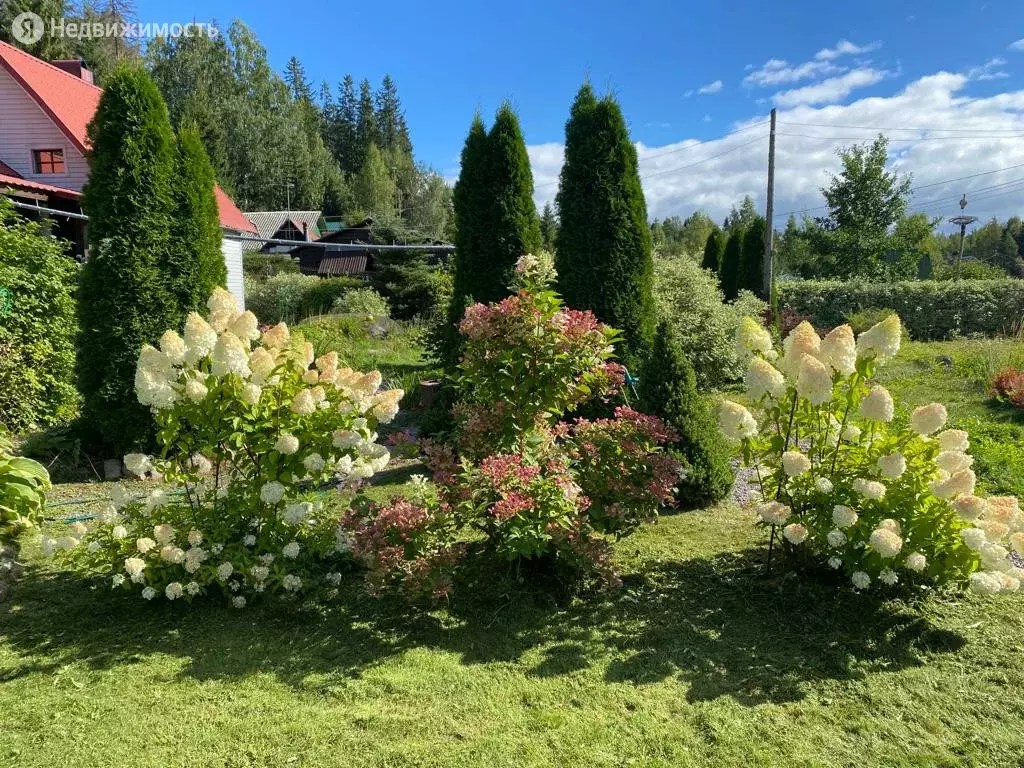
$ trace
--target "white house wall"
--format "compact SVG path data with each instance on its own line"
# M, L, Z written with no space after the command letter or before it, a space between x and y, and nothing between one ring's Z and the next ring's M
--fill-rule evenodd
M0 68L0 159L28 180L81 191L88 175L87 162L79 151L36 102L6 70ZM33 153L35 149L64 149L65 172L61 174L34 174Z
M245 309L245 296L243 276L243 255L242 242L235 240L226 239L222 239L221 248L227 270L227 288L236 298L241 308Z

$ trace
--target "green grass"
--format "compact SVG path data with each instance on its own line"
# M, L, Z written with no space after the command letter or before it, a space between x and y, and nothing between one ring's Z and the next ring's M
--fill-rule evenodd
M982 600L948 593L861 595L809 577L764 576L764 541L745 512L727 505L668 517L617 545L616 554L626 584L620 592L574 594L517 580L503 568L463 572L451 602L428 610L364 596L354 573L334 598L301 605L266 603L238 611L215 605L149 604L50 568L31 556L29 573L10 603L0 609L0 766L418 766L1021 766L1024 748L1024 594ZM962 374L974 352L954 344L911 345L884 373L885 382L909 407L936 399L949 402L954 421L979 426L973 437L982 481L993 487L1019 486L1024 476L1020 415L990 401L983 385ZM389 471L374 494L393 494L419 465L406 462ZM98 497L103 485L61 487L53 498Z

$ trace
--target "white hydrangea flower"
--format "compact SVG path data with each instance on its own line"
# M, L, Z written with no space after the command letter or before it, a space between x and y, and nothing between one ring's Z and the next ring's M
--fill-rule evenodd
M45 536L40 538L40 547L44 557L49 558L53 556L57 548L56 540L54 538Z
M830 546L834 548L839 548L845 545L847 541L847 537L842 531L837 528L830 531L827 536L827 540Z
M315 452L306 456L303 460L304 467L312 474L316 474L320 472L324 469L326 462L320 454Z
M929 483L929 488L936 497L943 499L950 500L961 496L974 495L976 477L972 469L964 469L948 477L942 477Z
M811 470L811 461L807 456L798 451L792 450L782 453L782 463L785 474L790 477L796 477L808 472Z
M119 482L111 487L110 492L111 500L116 509L120 510L133 501L132 497Z
M155 598L157 594L157 590L152 587L147 586L142 590L141 595L143 599L147 600L151 600Z
M861 437L861 430L858 426L851 424L844 426L842 434L842 440L849 443L854 443Z
M947 410L941 403L933 403L914 409L911 418L911 428L919 435L926 436L938 431L944 426L948 418Z
M961 530L961 536L966 546L973 551L980 552L988 544L985 532L981 529L972 527Z
M833 492L834 488L832 481L824 477L820 477L815 480L815 486L818 491L825 494L830 494Z
M1009 536L1009 542L1013 551L1019 555L1024 555L1024 532L1017 531Z
M400 389L390 389L384 391L378 392L372 399L371 413L380 423L385 424L391 423L397 415L399 411L399 402L404 396L404 390Z
M901 537L888 528L884 528L880 527L873 531L869 538L869 542L873 549L884 559L889 559L895 557L901 550L903 542Z
M262 343L266 348L279 349L284 349L289 345L290 337L289 329L285 323L281 322L264 333L262 337Z
M299 448L299 440L294 435L287 433L282 433L275 444L275 450L286 455L291 455L297 452Z
M334 469L335 473L341 478L345 478L351 475L354 465L353 459L348 455L343 455L336 463Z
M881 456L877 461L877 465L883 478L890 479L896 479L903 475L907 467L906 459L902 453L897 452L886 456Z
M75 548L80 544L80 540L73 536L68 535L57 538L55 545L57 549L66 550L70 551Z
M851 576L851 581L854 587L859 590L867 589L869 586L871 581L870 577L866 572L860 571L856 571Z
M894 413L894 400L888 391L880 385L875 385L861 402L860 409L861 414L869 420L887 423L893 419Z
M285 545L282 549L282 555L287 558L292 559L296 558L300 551L300 546L298 542L292 541Z
M957 498L951 502L953 507L961 519L967 522L974 522L984 515L988 506L987 502L982 498L972 495L965 495Z
M781 525L788 517L791 513L791 508L778 501L770 501L759 505L754 509L761 520L774 525Z
M828 559L827 563L830 568L837 570L842 567L842 560L837 557L832 557Z
M260 493L260 497L263 502L272 506L280 503L284 497L286 490L285 486L281 483L277 481L270 481L262 486Z
M161 524L154 526L154 537L159 544L166 545L173 541L175 534L174 528L168 524Z
M880 571L878 578L881 583L891 586L894 585L898 582L898 576L896 572L888 568L887 568Z
M193 364L209 355L217 341L217 333L198 313L192 312L186 318L184 341L186 349L185 362Z
M262 394L262 388L258 385L250 382L243 386L240 395L240 399L248 405L254 405L258 403Z
M919 552L915 552L908 556L906 562L906 567L910 570L916 572L923 572L927 565L927 561L925 556Z
M136 557L130 557L124 560L124 564L125 570L133 581L137 581L141 576L143 571L146 567L146 563L142 558Z
M162 508L168 504L170 499L166 490L161 487L152 491L146 498L144 506L145 512L148 514L157 509Z
M246 343L228 330L219 335L213 350L211 372L214 376L221 377L230 374L235 374L244 379L251 375L249 364L249 351Z
M745 407L732 401L726 400L721 403L719 411L719 427L727 438L734 441L738 441L755 436L758 430L756 420Z
M215 555L219 555L223 551L224 545L221 543L214 543L210 549L211 553Z
M301 415L313 414L316 410L318 402L314 397L312 390L304 389L298 392L293 399L291 405L291 410L295 413Z
M963 453L967 451L970 445L968 433L962 430L956 430L950 429L942 432L935 437L942 451L957 452Z
M779 363L780 370L791 380L796 380L799 375L804 355L810 355L816 358L820 352L821 339L808 321L802 321L786 338L783 343L783 356Z
M897 355L901 346L902 328L900 319L897 315L893 314L860 335L856 343L858 356L868 358L872 357L880 363L886 362Z
M182 596L183 592L183 586L178 582L170 582L165 588L165 594L168 600L174 600Z
M1002 580L996 575L980 571L972 574L971 573L969 585L971 590L977 594L985 596L993 595L1001 591L1002 587Z
M201 590L201 586L195 581L192 581L185 585L185 592L191 596L194 596L199 594Z
M112 537L116 540L120 540L126 538L128 534L127 528L123 525L118 525L114 526L111 532Z
M822 362L812 355L805 354L801 362L796 385L796 389L799 395L805 398L815 407L831 401L833 394L833 384L830 371Z
M156 543L153 539L146 537L137 538L136 546L139 552L143 554L147 553L156 547Z
M758 354L765 356L770 356L774 355L772 339L771 335L760 323L750 316L744 316L740 322L735 334L735 347L738 359L742 362Z
M227 580L234 572L233 564L230 562L224 562L217 566L216 572L218 577L221 581Z
M300 577L292 574L286 574L282 580L282 586L287 591L299 591L302 587L302 581Z
M754 357L746 374L745 381L750 397L757 402L766 396L779 401L786 392L786 383L783 374L775 368L767 361L760 357Z
M362 439L360 435L353 430L348 430L338 429L333 434L333 445L340 449L346 449L356 446Z
M961 470L973 467L973 457L958 451L942 451L935 457L935 462L938 467L951 475Z
M855 510L847 506L841 505L837 505L833 508L832 519L836 526L840 529L845 529L854 526L858 519L858 515Z
M878 500L884 497L886 492L886 486L882 483L864 478L858 478L853 481L852 487L855 491L866 498L874 500Z
M239 609L244 608L246 604L246 598L243 596L236 596L232 598L232 604L234 608Z
M244 311L230 323L229 330L242 340L249 341L256 341L260 336L257 317L250 311Z
M184 341L176 331L168 329L161 337L159 342L160 350L172 365L179 366L185 361L186 351L186 346Z
M153 472L153 467L150 457L144 454L136 453L131 453L124 456L124 464L126 469L133 474L139 477L143 477L149 472Z
M166 545L160 549L160 557L164 560L173 564L180 564L186 560L186 556L185 551L180 548L173 545Z
M118 573L113 575L111 580L112 584L112 588L116 588L122 586L126 580L123 574Z
M308 385L316 385L319 381L319 372L313 369L309 369L304 372L301 378L303 382Z
M798 545L804 542L808 536L808 529L804 526L798 523L792 523L784 527L782 534L791 544Z
M848 325L842 325L832 330L821 342L820 359L834 370L844 376L848 376L855 372L857 355L855 338L852 328Z
M291 525L298 525L312 512L312 504L308 502L296 502L298 503L289 504L282 515L282 519L287 523Z
M198 571L204 561L208 559L209 555L205 550L197 546L193 546L185 552L185 567L187 572L192 573Z

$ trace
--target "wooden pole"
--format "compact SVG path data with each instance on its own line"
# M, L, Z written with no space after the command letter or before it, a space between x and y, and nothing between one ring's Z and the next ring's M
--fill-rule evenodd
M767 223L765 237L765 246L763 266L763 286L764 298L771 301L773 295L774 277L773 247L774 233L773 221L774 205L775 140L776 134L776 109L772 108L770 115L770 123L766 217Z

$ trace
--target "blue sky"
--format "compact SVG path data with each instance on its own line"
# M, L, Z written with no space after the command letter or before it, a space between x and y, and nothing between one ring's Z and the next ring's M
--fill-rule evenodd
M600 90L617 94L640 150L642 174L658 174L645 184L652 215L684 214L702 206L719 215L736 195L747 193L763 199L764 143L736 149L740 139L757 138L762 128L722 139L724 133L762 121L773 104L780 105L780 121L880 127L922 126L933 132L899 133L907 143L894 145L893 161L923 184L1024 162L1024 110L1024 41L1024 2L1009 0L982 2L850 2L836 5L799 0L783 3L588 2L567 4L528 1L512 4L397 1L358 9L320 1L297 3L139 0L140 21L217 20L222 27L238 17L255 30L279 70L291 55L299 56L312 80L336 83L347 71L376 83L389 72L399 87L418 158L452 177L457 173L459 151L474 110L489 118L502 100L509 98L518 109L537 177L539 203L554 195L564 123L572 97L585 76ZM872 131L788 126L780 141L780 204L796 208L821 203L815 188L826 182L836 146L872 136ZM1010 173L979 177L973 184L932 185L927 195L982 188L1017 178ZM1014 204L1014 194L994 196L990 208ZM732 150L721 162L712 155ZM678 174L673 168L698 163Z

